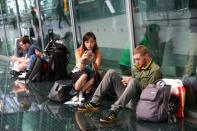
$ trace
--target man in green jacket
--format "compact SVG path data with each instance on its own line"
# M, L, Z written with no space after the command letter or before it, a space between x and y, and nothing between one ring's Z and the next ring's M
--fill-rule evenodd
M118 98L114 104L112 104L110 109L100 120L100 122L110 123L116 120L117 119L117 115L121 108L127 107L128 108L133 109L140 97L142 90L149 84L153 83L157 80L162 78L162 74L159 66L154 63L148 53L148 51L146 47L142 45L140 45L135 48L133 55L134 55L135 63L134 67L132 70L132 76L130 77L123 77L121 78L115 71L110 69L105 75L103 79L96 90L91 101L86 104L83 105L78 107L79 112L80 111L84 111L93 110L95 111L100 109L100 105L99 101L105 94L107 92L110 90L114 90Z

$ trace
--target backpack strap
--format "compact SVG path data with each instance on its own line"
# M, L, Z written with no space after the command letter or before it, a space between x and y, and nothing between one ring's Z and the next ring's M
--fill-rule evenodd
M176 115L169 112L168 113L168 123L176 123L177 119L176 121Z
M164 103L163 101L165 109L168 111L168 105L170 97L171 87L171 85L165 85L164 89L165 87L164 94Z
M169 109L169 103L171 95L171 85L166 85L165 87L164 96L164 100L163 105L164 103L164 108L166 109L168 116L168 123L176 123L177 119L176 121L176 113L172 113Z
M164 100L163 98L164 102L163 100L164 107L168 115L168 123L176 123L176 114L172 114L169 110L169 102L171 94L170 95L171 89L171 85L167 85L165 86L164 95Z

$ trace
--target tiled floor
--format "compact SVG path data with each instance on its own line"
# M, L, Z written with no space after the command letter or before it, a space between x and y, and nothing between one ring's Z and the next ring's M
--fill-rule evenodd
M0 130L5 131L64 131L87 130L111 130L116 131L123 130L121 131L134 130L140 131L161 130L186 130L184 131L192 130L190 131L197 130L197 125L192 123L185 120L178 120L177 124L160 123L156 123L140 122L136 120L135 113L134 111L125 109L119 113L118 119L115 123L111 124L103 124L99 122L99 119L106 110L108 109L111 102L106 100L106 99L102 101L102 110L97 112L78 112L74 106L55 103L51 102L47 99L47 95L49 91L53 84L53 82L48 82L32 83L24 84L17 80L10 79L11 75L8 73L10 65L6 62L0 60ZM196 121L195 119L191 121Z

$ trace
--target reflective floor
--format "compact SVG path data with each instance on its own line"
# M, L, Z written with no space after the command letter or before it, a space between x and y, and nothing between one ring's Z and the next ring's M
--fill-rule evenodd
M106 98L102 101L102 110L97 112L78 112L75 106L55 103L51 102L47 99L47 95L49 91L53 84L53 82L47 82L33 83L23 84L20 80L10 79L11 75L7 72L10 70L10 63L4 61L0 61L0 130L7 131L59 131L92 130L111 130L116 131L123 130L127 131L128 130L146 131L153 130L186 130L184 131L192 130L190 131L197 130L197 124L192 124L195 120L187 120L186 118L178 120L177 124L159 123L150 123L137 121L135 115L135 111L125 109L120 112L118 116L118 120L112 124L103 124L99 122L99 118L106 112L112 102Z

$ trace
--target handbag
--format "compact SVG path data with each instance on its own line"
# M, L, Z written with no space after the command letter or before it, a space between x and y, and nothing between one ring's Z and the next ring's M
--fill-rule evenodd
M68 100L74 95L71 90L72 90L73 86L72 88L72 82L70 81L58 80L57 82L56 80L53 86L50 91L50 92L47 97L49 99L52 101L57 102L64 102Z

